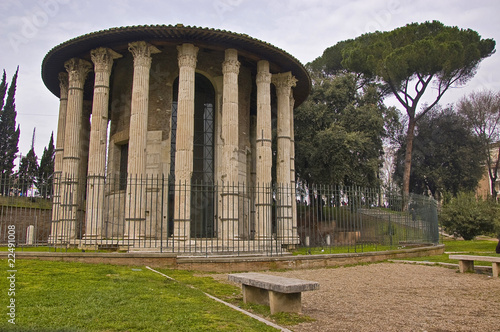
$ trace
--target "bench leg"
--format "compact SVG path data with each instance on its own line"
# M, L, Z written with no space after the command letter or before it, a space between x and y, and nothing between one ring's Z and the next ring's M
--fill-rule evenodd
M493 277L497 277L499 276L500 264L500 263L493 262L492 265L492 271Z
M474 261L459 260L459 269L461 273L470 272L474 272Z
M268 290L263 289L243 284L242 287L243 299L244 303L253 303L265 305L269 305L269 297Z
M269 294L270 310L272 314L279 312L288 312L301 313L301 293L281 293L269 290Z

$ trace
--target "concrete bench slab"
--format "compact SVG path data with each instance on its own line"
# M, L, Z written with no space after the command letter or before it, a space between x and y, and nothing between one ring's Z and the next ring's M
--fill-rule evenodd
M292 312L301 313L301 293L304 291L310 291L319 289L319 283L315 282L298 279L282 277L251 272L252 273L241 273L228 275L228 280L242 284L243 298L245 303L256 303L270 306L271 314L278 312Z
M461 255L460 255L450 255L449 258L452 259L459 260L459 269L461 273L468 272L474 272L474 261L478 261L491 262L492 264L492 273L493 277L498 277L500 270L500 257L486 256Z

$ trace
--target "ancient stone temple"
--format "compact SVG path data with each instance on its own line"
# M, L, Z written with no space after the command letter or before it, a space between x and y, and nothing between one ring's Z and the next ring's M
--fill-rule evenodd
M95 32L72 39L51 49L42 63L42 78L48 89L60 99L55 162L52 228L50 242L86 244L109 242L136 247L191 247L198 245L229 248L237 243L263 250L273 241L281 246L297 244L294 156L293 110L308 97L311 82L307 72L300 62L284 51L243 34L195 27L161 25L124 27Z

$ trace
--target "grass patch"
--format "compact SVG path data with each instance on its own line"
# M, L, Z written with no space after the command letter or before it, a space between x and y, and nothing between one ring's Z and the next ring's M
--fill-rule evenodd
M368 252L383 251L399 249L402 247L391 246L387 245L367 244L363 245L342 246L320 247L301 247L292 252L293 255L306 255L329 254L356 253L363 252Z
M307 316L294 313L278 313L271 315L269 306L248 303L244 303L241 288L234 285L216 281L211 276L195 276L196 272L191 271L164 269L156 269L159 271L185 285L189 285L232 304L240 307L245 310L256 314L271 320L280 325L292 326L304 322L312 321L315 320Z
M469 241L457 240L444 240L443 242L445 245L445 252L457 252L469 254L477 254L486 253L491 254L495 253L495 248L497 244L497 241L481 240L473 240Z
M311 317L294 313L290 313L282 312L269 316L280 325L289 325L287 326L296 325L305 322L312 322L316 320L312 318Z
M181 283L174 282L142 267L134 267L31 260L16 260L16 325L11 325L5 318L0 321L0 331L183 331L270 331L274 329L206 297L200 290L192 289ZM8 278L1 278L0 287L3 291L8 289ZM6 308L8 297L2 296L2 306ZM207 284L206 280L200 279L194 283ZM8 262L1 259L1 263L5 268ZM224 292L214 285L217 293ZM195 281L199 278L190 277Z
M459 240L444 240L443 242L445 246L445 253L441 255L429 256L424 257L406 258L402 260L418 261L437 262L458 264L458 260L453 260L449 259L449 255L454 253L461 254L484 256L497 256L495 253L496 241L480 240L465 241ZM490 262L475 261L473 265L482 266L491 266Z
M0 196L0 206L9 207L23 208L44 209L52 209L52 203L51 199L47 199L40 197L33 198L33 197L6 196L5 196Z
M16 247L16 251L23 252L21 251L38 252L82 252L82 250L77 248L70 248L42 246L25 246L19 245ZM0 251L8 251L8 247L6 246L0 246ZM106 251L101 251L104 252Z

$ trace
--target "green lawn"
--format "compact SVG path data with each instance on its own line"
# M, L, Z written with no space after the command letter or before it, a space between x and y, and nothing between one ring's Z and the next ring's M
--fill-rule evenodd
M460 254L492 256L499 257L495 252L495 248L497 244L497 241L481 240L464 241L460 240L444 240L443 242L445 246L445 253L441 255L421 257L405 259L403 260L436 262L451 263L458 264L458 261L449 259L449 254ZM474 264L480 266L491 266L491 263L485 262L475 261Z
M16 247L16 251L20 252L24 251L49 252L82 252L82 250L77 248L67 248L59 247L37 246L25 246L19 245ZM1 248L0 246L0 251L8 251L9 248L6 246L2 246ZM106 251L101 251L104 252Z
M264 317L281 325L294 325L303 322L310 321L313 319L307 316L291 313L278 313L271 316L269 306L243 303L241 288L228 284L216 281L206 273L203 273L207 276L201 276L191 271L164 269L155 269L165 274L186 285L192 286L227 302Z
M0 262L4 267L4 277L0 278L1 305L4 309L4 317L0 322L0 331L30 331L34 332L57 331L222 331L272 331L272 328L206 297L202 291L274 320L283 325L290 325L311 319L305 316L290 314L281 314L270 316L269 307L243 304L240 288L215 281L210 277L201 277L190 271L182 271L166 269L157 269L178 281L172 281L143 267L131 267L100 264L89 264L32 260L15 260L16 276L15 293L16 313L16 325L8 324L7 307L10 298L7 294L9 287L7 276L7 260L3 258ZM496 256L495 251L496 241L462 241L444 240L446 252ZM410 260L457 263L449 259L448 254L416 258Z
M359 244L357 245L335 246L313 247L300 247L293 251L293 255L304 255L327 254L355 253L381 251L395 250L403 247L385 245L369 244L365 244L361 245Z
M495 249L498 241L480 240L465 241L461 240L444 240L443 242L445 245L445 252L452 252L471 253L479 254L483 253L484 254L495 254Z
M36 198L27 197L11 196L0 196L0 206L7 207L32 208L30 209L52 209L52 201L49 199L45 199L40 197Z
M154 331L270 331L274 329L207 297L199 290L188 287L182 283L172 281L142 267L132 267L32 260L16 260L16 325L8 324L6 315L9 298L7 292L9 285L6 277L1 278L0 285L2 296L3 318L0 322L0 331ZM208 290L213 287L213 293L238 300L241 294L238 288L211 282L206 278L195 278L188 272L162 270L175 277L194 280ZM7 268L7 260L0 260L6 272Z

